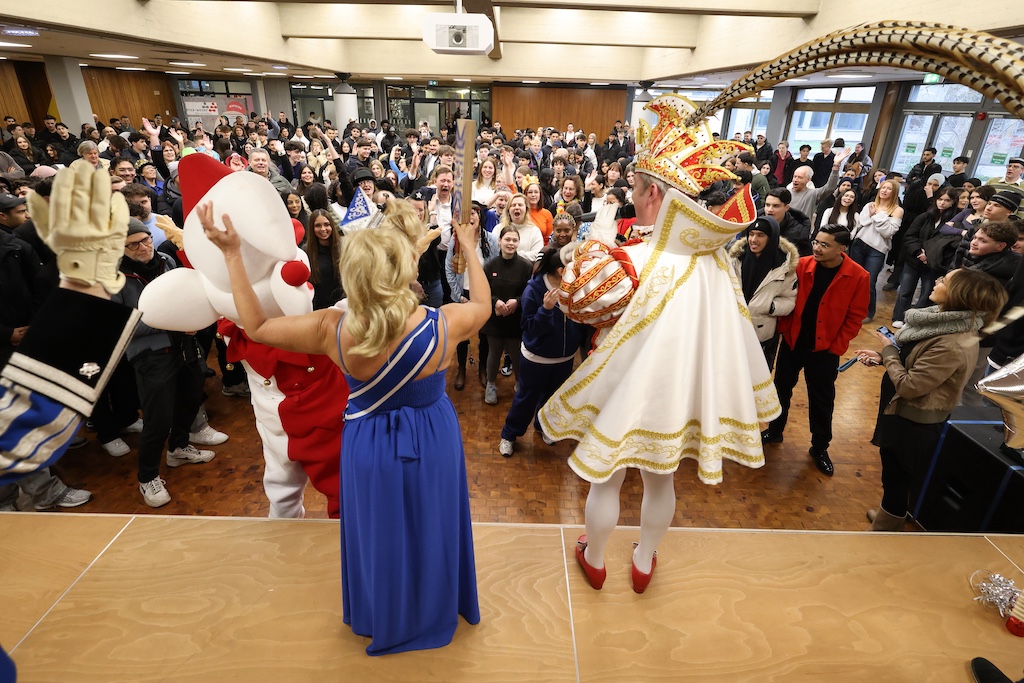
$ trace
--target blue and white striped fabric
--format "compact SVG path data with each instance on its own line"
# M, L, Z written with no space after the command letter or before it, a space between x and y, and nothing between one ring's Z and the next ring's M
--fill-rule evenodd
M0 484L7 484L52 464L62 456L81 423L80 414L51 399L4 379L0 384Z

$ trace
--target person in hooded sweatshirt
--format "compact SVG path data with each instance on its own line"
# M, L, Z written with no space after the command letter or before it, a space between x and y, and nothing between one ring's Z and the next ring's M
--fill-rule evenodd
M557 304L564 265L559 247L550 246L542 253L533 276L522 295L521 340L519 368L519 384L501 433L499 452L506 457L511 457L515 440L524 435L531 422L546 444L555 443L541 431L537 417L538 411L572 373L574 354L584 340L584 326L567 318Z
M729 251L731 265L740 282L749 313L770 370L774 364L779 342L777 319L792 312L795 306L797 291L797 278L795 272L799 257L796 247L780 235L780 227L776 220L769 216L762 216L749 226L745 236L733 244Z

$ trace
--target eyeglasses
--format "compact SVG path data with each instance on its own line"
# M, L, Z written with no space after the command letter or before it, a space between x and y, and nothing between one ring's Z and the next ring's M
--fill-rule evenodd
M936 285L945 283L945 276L938 276L940 277L936 278L934 284Z
M131 251L137 251L141 245L151 245L153 240L152 241L152 236L147 235L144 239L135 242L127 243L125 248Z
M815 247L820 247L825 249L831 248L837 245L825 242L816 240L812 240L811 243L812 248Z

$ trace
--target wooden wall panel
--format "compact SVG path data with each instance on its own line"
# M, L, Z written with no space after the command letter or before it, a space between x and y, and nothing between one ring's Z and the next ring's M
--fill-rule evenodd
M599 140L604 140L616 121L624 118L627 91L604 88L550 88L503 86L492 86L492 107L491 120L500 122L504 131L511 135L515 129L534 128L540 125L552 126L564 131L568 123L573 123L576 130L597 133Z
M127 115L137 128L142 117L150 117L159 112L164 118L165 126L171 116L180 116L172 88L174 84L170 76L146 72L125 72L112 69L94 68L83 68L83 75L93 112L103 123L115 116Z
M51 89L43 62L30 62L20 61L14 63L15 69L29 112L29 116L27 120L35 123L37 129L43 129L43 119L49 110L53 97Z
M29 110L26 102L13 64L3 60L0 64L0 117L8 115L14 116L18 123L29 120Z

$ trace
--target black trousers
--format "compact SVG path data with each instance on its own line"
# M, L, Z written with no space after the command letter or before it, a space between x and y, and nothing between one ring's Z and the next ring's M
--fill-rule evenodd
M819 452L827 449L832 438L832 418L835 400L835 382L838 375L839 357L827 351L793 351L784 340L780 346L776 367L775 383L782 410L781 416L769 424L769 431L779 435L783 434L787 422L793 391L802 369L807 387L810 431L812 436L812 447Z
M122 358L95 406L92 415L92 421L96 429L98 440L102 445L120 437L122 430L138 420L139 402L139 395L133 370L126 358Z
M180 448L188 445L189 430L203 399L204 376L196 364L186 364L179 348L175 346L164 352L143 353L132 360L143 413L144 427L139 439L138 456L138 479L141 484L159 476L161 459L165 444L171 449Z

